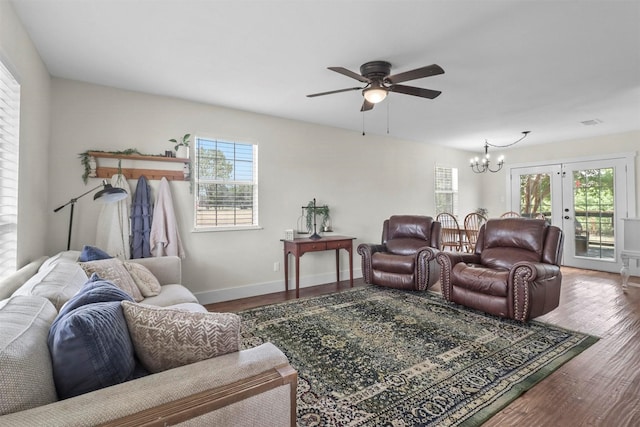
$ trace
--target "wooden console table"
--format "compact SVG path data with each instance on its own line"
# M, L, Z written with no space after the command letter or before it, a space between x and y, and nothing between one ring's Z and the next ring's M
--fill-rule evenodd
M289 253L295 257L295 280L296 298L299 298L299 258L307 252L313 252L331 250L335 249L336 257L336 268L337 282L340 282L339 253L339 249L345 249L349 255L349 263L350 285L353 288L353 264L352 243L355 237L339 236L333 236L329 237L322 237L318 239L302 238L290 240L282 240L284 243L284 260L285 288L287 292L289 289L288 267Z

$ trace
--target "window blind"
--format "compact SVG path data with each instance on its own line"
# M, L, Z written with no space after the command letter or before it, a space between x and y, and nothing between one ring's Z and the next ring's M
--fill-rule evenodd
M20 87L17 81L0 60L0 279L7 276L16 270L17 246L17 215L18 193L18 161L20 94Z
M458 172L457 168L453 168L441 166L435 166L435 187L434 189L436 213L447 212L457 217L458 212Z
M195 191L196 206L195 213L195 229L228 229L258 226L257 145L253 144L236 142L196 137Z

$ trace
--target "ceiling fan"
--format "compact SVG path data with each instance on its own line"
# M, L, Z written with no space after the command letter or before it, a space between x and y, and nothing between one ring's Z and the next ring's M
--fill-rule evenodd
M342 67L328 67L328 69L352 78L367 84L363 87L355 87L307 95L307 97L314 97L356 90L361 90L365 98L360 111L367 111L372 109L376 103L380 102L386 98L388 92L394 92L426 98L433 99L440 95L441 91L433 90L397 84L405 81L414 80L436 75L443 74L444 70L439 66L435 64L396 74L390 76L391 64L385 61L372 61L361 65L359 74Z

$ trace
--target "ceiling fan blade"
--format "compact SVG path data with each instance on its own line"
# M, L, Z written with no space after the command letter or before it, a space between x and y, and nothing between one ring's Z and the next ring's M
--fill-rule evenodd
M362 112L372 110L375 105L375 104L370 102L365 99L363 102L362 106L360 111Z
M409 86L401 85L392 85L389 89L390 91L399 93L421 97L426 98L433 99L440 95L441 91L427 89Z
M364 83L370 83L371 81L370 79L354 72L342 67L328 67L328 69L339 73L344 75L355 79Z
M321 96L338 93L356 90L361 90L364 88L358 87L354 87L352 88L343 89L337 90L324 92L306 95L308 97L314 97Z
M431 65L427 66L405 72L396 74L388 77L384 80L393 84L422 78L436 75L443 74L444 70L436 64Z

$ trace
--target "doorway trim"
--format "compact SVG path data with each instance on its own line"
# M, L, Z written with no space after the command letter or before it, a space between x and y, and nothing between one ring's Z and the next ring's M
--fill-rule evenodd
M636 177L635 164L636 152L625 152L623 153L613 153L572 158L560 159L550 159L546 161L541 161L522 163L509 165L508 172L505 185L507 189L506 206L508 210L512 209L513 196L511 179L515 169L524 169L529 168L546 167L550 168L559 166L563 168L567 165L577 163L616 161L622 163L625 169L626 191L624 194L624 199L626 203L625 211L619 213L616 223L619 227L623 223L622 218L636 217ZM614 262L616 266L621 263L619 255L623 247L623 238L622 233L616 234L616 258ZM640 274L640 261L634 270L632 267L632 274L636 275ZM558 222L554 220L554 224L563 228L564 221ZM602 271L613 271L608 269ZM566 191L563 187L562 191Z
M544 161L529 162L513 164L509 165L505 179L506 197L505 196L506 204L505 208L509 211L512 204L511 183L511 169L543 166L561 164L590 161L621 159L625 160L626 173L627 203L627 211L625 217L636 217L636 179L635 162L636 152L623 152L621 153L613 153L581 157L558 159L552 159Z

